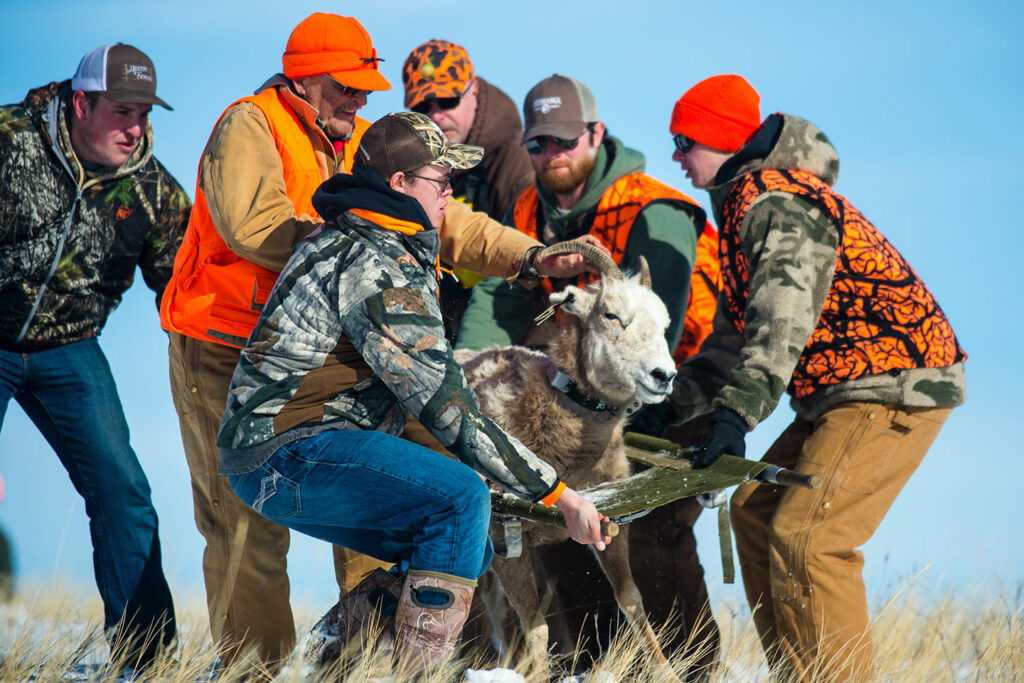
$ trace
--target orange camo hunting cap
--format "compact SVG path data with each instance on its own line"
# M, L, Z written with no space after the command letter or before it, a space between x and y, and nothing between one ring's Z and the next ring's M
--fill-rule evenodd
M415 48L409 55L403 64L402 77L405 90L405 108L411 108L428 99L451 98L462 97L475 77L473 64L464 48L446 40L433 39Z

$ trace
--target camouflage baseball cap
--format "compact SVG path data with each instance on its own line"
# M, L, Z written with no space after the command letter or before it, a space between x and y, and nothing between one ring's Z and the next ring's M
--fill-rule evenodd
M433 39L415 48L409 55L403 64L402 77L405 90L405 107L412 108L428 99L457 98L464 95L475 78L473 64L464 48L445 40Z
M436 124L424 115L413 112L399 112L386 115L370 126L362 136L356 155L356 162L370 167L386 179L397 172L408 172L426 165L434 165L455 169L467 169L477 165L481 161L484 151L482 147L451 143Z

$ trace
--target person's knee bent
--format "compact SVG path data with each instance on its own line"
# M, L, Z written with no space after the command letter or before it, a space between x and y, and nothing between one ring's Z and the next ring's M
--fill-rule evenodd
M474 472L470 471L469 476L465 477L463 482L459 482L463 488L463 495L459 497L460 505L459 515L470 523L474 531L482 528L486 531L489 524L490 514L490 490L484 481Z

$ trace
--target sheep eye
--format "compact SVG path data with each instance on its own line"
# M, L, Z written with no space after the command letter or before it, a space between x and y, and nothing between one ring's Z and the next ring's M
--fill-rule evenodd
M609 312L605 312L604 317L608 320L616 321L621 323L622 322L620 318L618 316L613 313Z

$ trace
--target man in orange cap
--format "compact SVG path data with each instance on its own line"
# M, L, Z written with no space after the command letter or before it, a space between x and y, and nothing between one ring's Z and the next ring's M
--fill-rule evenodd
M295 244L321 224L310 200L318 184L336 173L350 170L360 136L369 124L356 115L370 92L391 88L378 69L379 59L366 29L354 18L316 12L297 25L290 35L282 60L284 69L259 87L254 95L239 99L227 108L215 126L201 158L193 212L161 304L161 324L170 334L169 358L171 386L192 481L196 524L206 541L203 564L212 634L226 664L245 648L255 646L260 659L269 665L285 659L295 644L295 630L289 602L289 583L285 568L289 539L287 530L261 518L239 501L218 471L217 434L233 369L262 305Z
M161 323L168 332L171 385L192 480L196 522L207 543L203 563L211 630L226 665L247 648L254 647L261 661L271 669L288 655L296 642L286 567L289 531L255 513L235 496L226 477L219 475L217 436L235 366L271 290L294 246L322 223L311 202L315 189L328 177L351 170L359 140L370 124L356 115L370 92L391 87L378 70L379 59L365 28L354 18L316 12L299 23L290 35L282 60L284 70L263 84L255 94L232 103L216 123L200 162L195 206L161 304ZM535 258L541 245L453 201L444 210L441 257L486 274L514 278L525 272L561 275L580 271L582 256ZM340 588L350 589L377 561L335 548L335 567ZM410 424L405 437L441 447L422 427Z
M508 95L475 73L474 65L464 47L445 40L433 39L415 48L405 60L402 71L406 107L427 116L438 125L451 142L479 146L486 150L483 160L474 168L453 173L452 183L454 198L500 221L520 194L533 182L534 173L528 155L521 144L522 122L516 105ZM456 267L451 277L441 279L441 299L447 338L454 344L458 334L460 322L473 286L484 278L477 274Z
M739 75L719 75L697 83L676 102L670 125L676 147L673 155L696 187L707 189L720 231L723 285L713 329L696 355L680 367L669 406L677 423L711 412L711 429L705 452L694 466L707 467L723 453L744 457L746 433L771 414L785 389L797 417L764 456L762 461L822 477L823 485L815 490L751 484L740 487L732 498L732 516L746 593L763 647L779 679L871 680L874 669L860 547L871 537L952 410L965 399L964 353L934 297L899 252L848 200L831 189L838 174L838 155L823 133L810 122L787 114L773 114L761 122L758 93Z

